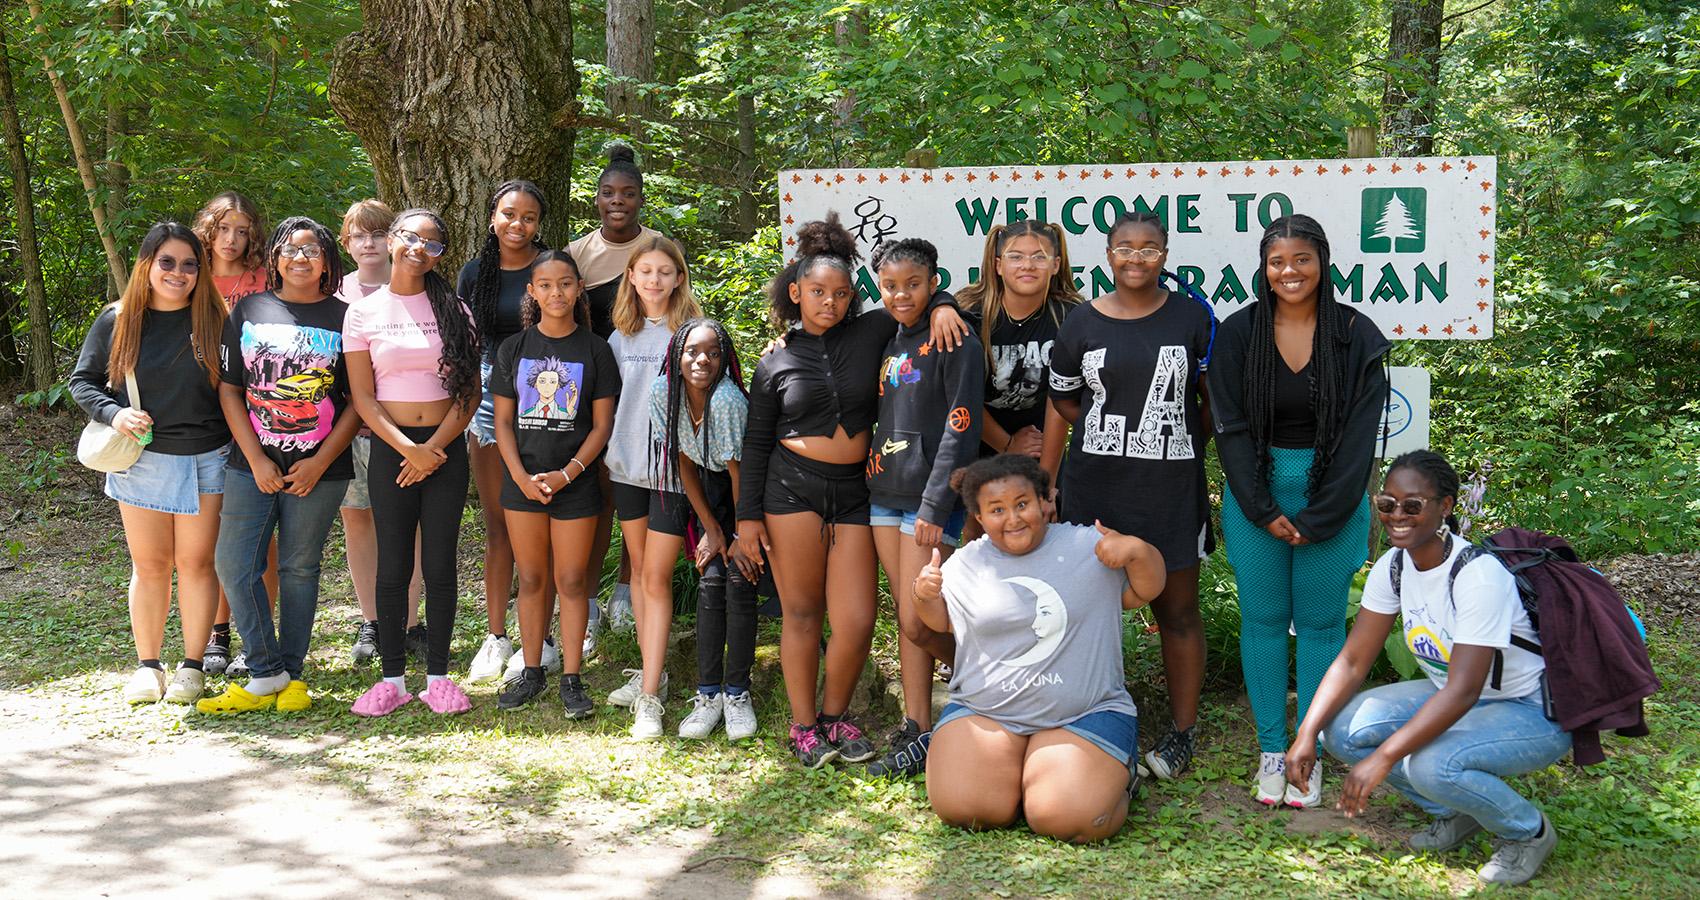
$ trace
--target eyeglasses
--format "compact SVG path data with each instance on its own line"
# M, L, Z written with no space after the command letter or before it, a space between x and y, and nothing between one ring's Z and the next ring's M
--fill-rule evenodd
M1129 261L1136 259L1145 262L1154 262L1161 258L1165 250L1149 247L1137 248L1118 246L1110 249L1110 253L1118 260Z
M1055 258L1044 253L1031 254L1009 253L1007 254L1000 254L999 258L1005 261L1015 268L1020 268L1030 264L1036 267L1045 267Z
M375 231L367 232L353 231L347 235L346 240L351 244L374 243L381 243L387 235L383 232Z
M155 257L153 265L165 272L181 271L185 275L197 274L199 266L198 261L193 258L185 258L180 260L170 256L161 255Z
M425 239L413 232L404 230L391 231L391 235L401 242L406 249L422 249L429 256L434 258L442 255L446 250L446 244L438 241Z
M1409 496L1402 499L1395 498L1386 494L1376 495L1373 501L1374 507L1380 514L1391 515L1397 510L1402 512L1406 515L1414 517L1422 514L1428 503L1440 499L1422 496Z
M284 259L302 258L308 260L319 259L323 253L322 248L315 244L305 245L284 244L279 246L277 252L280 257Z

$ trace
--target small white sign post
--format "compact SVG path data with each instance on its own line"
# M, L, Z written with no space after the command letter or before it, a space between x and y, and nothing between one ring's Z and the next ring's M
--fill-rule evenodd
M1430 375L1425 368L1396 366L1391 368L1389 401L1385 409L1382 424L1387 436L1384 458L1391 459L1412 450L1429 448L1430 438ZM1382 447L1379 438L1377 448Z

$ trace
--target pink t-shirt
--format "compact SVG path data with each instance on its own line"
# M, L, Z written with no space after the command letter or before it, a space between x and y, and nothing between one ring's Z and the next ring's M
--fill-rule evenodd
M345 302L352 304L375 293L386 285L365 285L359 281L357 272L349 272L343 277L338 294Z
M345 352L369 352L374 373L376 398L380 401L427 402L448 398L440 376L442 345L437 321L426 294L396 295L385 286L350 306L344 322L343 343ZM470 313L462 304L461 311L470 318Z

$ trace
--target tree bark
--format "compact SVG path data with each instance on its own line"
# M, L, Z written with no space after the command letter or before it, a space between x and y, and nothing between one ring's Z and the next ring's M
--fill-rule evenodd
M842 138L838 139L837 167L846 168L858 166L861 160L859 148L863 127L858 108L858 96L855 88L846 88L836 105L836 123L843 133ZM834 34L842 62L848 67L858 46L865 43L868 37L867 22L860 11L851 11L839 18L834 25Z
M105 168L107 195L105 205L106 216L110 227L117 231L128 207L129 169L123 157L128 129L128 111L121 91L115 89L107 91L105 133ZM123 0L111 0L108 7L107 24L114 31L122 31L127 25L127 7ZM121 290L120 285L109 280L108 301L116 300Z
M488 227L487 194L505 178L527 178L541 186L553 212L544 220L541 237L552 246L563 246L568 236L566 209L570 188L578 74L572 63L572 11L566 0L362 0L363 28L340 42L331 70L329 97L333 108L363 143L373 166L378 196L397 209L419 205L435 209L450 224L449 249L440 268L452 279L460 263L478 250Z
M43 52L41 58L63 116L81 180L87 197L92 217L104 249L111 277L121 292L127 281L127 270L119 252L102 204L97 198L99 186L92 158L89 152L84 132L70 99L64 80L55 68L53 60ZM28 0L29 15L38 32L45 36L44 14L39 0Z
M606 63L614 79L608 86L607 99L612 117L628 122L629 133L636 140L642 140L647 104L639 94L638 85L654 82L654 16L652 0L608 0L606 11Z
M754 95L745 86L736 97L736 116L738 157L735 165L737 201L736 210L738 227L742 236L748 238L759 227L757 198L755 192L760 182L756 173L756 151L757 145ZM748 0L729 0L726 8L728 13L737 11L747 5ZM751 50L750 35L746 32L740 36L740 46L745 53Z
M5 34L0 30L0 116L3 120L4 138L10 160L18 231L19 253L23 267L29 325L29 365L32 389L45 391L55 380L52 330L33 214L33 198L28 161L15 92L10 72L9 51Z
M1432 154L1434 142L1433 123L1439 73L1444 0L1392 0L1387 71L1383 101L1383 140L1386 153L1392 156L1426 156Z

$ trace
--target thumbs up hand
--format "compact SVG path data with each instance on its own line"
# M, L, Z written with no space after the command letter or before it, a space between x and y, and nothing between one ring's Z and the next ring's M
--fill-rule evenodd
M914 583L913 594L916 600L929 603L938 601L942 593L942 580L941 557L939 549L934 547L930 562L922 568Z

